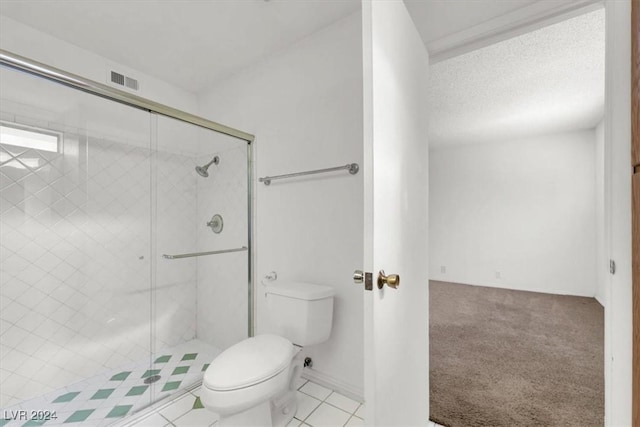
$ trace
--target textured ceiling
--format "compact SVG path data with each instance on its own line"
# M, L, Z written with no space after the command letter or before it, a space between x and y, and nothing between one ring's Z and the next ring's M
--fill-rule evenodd
M430 69L430 129L429 134L431 147L515 139L532 136L594 127L603 118L604 102L604 70L605 38L604 9L590 13L435 64Z
M132 68L138 70L195 93L206 88L214 82L281 50L301 39L360 9L360 0L327 1L323 0L290 1L286 0L218 0L214 1L192 0L130 0L126 1L48 0L0 0L0 14Z

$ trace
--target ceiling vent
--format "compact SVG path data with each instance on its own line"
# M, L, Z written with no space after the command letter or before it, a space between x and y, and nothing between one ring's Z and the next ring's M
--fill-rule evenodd
M139 90L139 84L138 80L133 78L114 71L111 71L110 75L110 79L111 83L131 89L137 91Z

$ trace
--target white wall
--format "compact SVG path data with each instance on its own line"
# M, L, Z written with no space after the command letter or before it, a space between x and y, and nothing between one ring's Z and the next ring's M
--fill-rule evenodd
M197 104L195 95L148 75L61 40L34 29L4 16L0 16L0 47L11 52L81 76L102 83L106 83L111 69L139 78L140 88L135 94L191 113L197 110Z
M596 255L595 162L595 132L591 130L532 138L527 140L502 142L431 150L430 159L430 278L436 280L550 293L594 296L596 287L595 259ZM447 272L441 273L441 266L445 266Z
M256 177L335 166L355 162L362 163L362 63L360 14L344 19L305 39L283 52L234 76L214 87L202 96L200 114L255 134L255 173ZM269 186L256 184L256 267L257 333L267 332L270 328L265 306L264 289L260 282L263 276L272 270L278 272L278 280L297 280L334 286L336 292L332 334L327 342L304 349L304 353L314 359L313 375L355 395L361 395L363 381L362 288L354 285L351 278L354 270L361 267L363 256L363 188L362 173L353 176L344 172L283 181L275 181Z
M631 24L631 2L627 0L605 0L607 41L606 50L605 159L605 217L608 258L615 260L617 266L615 274L610 276L605 315L605 425L610 426L630 426L632 422L632 282L631 234L631 135L630 92L631 48L630 44Z
M605 237L605 156L604 119L597 126L595 130L595 174L596 196L596 283L595 298L606 308L606 302L609 276L607 251Z

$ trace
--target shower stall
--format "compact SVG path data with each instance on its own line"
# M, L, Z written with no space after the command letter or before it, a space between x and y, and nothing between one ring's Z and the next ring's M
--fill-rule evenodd
M0 145L0 404L4 417L0 425L44 425L80 422L85 425L108 425L199 383L209 362L221 351L252 334L251 203L251 135L129 94L6 52L1 52L0 83L1 140Z

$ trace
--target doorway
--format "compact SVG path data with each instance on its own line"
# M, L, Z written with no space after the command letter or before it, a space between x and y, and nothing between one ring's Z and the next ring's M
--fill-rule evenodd
M431 418L444 425L474 424L511 425L533 420L545 425L598 425L604 420L604 308L607 304L605 166L605 12L602 8L433 65L431 69L430 190L430 316Z

